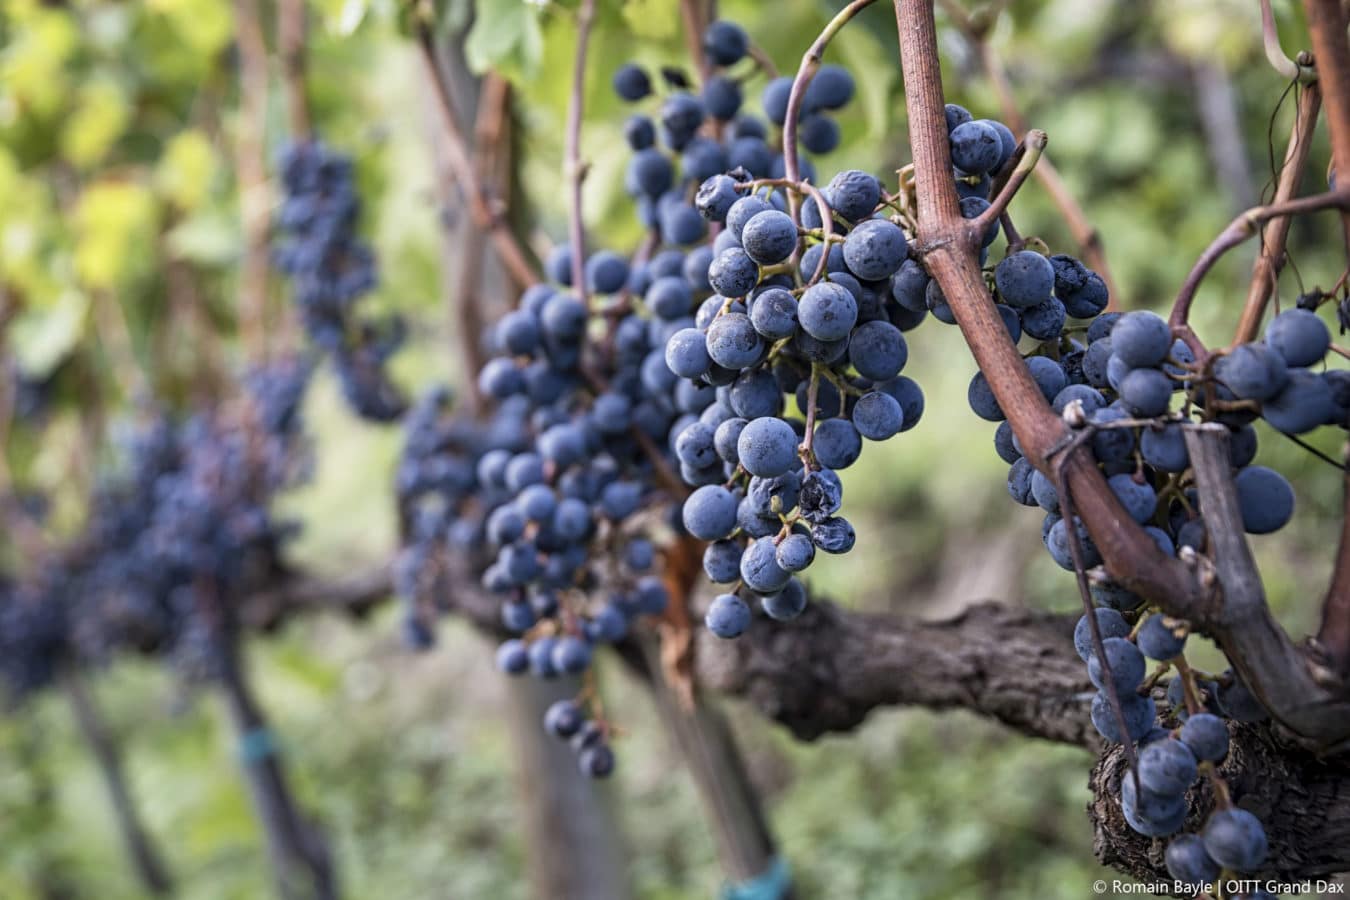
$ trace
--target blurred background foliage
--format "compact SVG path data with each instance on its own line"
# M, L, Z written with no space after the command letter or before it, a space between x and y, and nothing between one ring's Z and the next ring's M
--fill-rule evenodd
M155 394L186 405L202 393L203 360L241 361L234 333L241 232L234 160L239 115L233 6L226 0L4 1L0 18L0 301L15 414L6 449L16 491L45 499L41 527L56 539L80 525L84 492L147 379ZM1101 233L1127 308L1163 308L1198 253L1235 213L1267 190L1293 116L1293 94L1263 60L1257 6L1246 0L1015 0L991 33L1028 122L1050 133L1050 154ZM350 897L525 898L524 845L498 683L484 642L458 623L446 623L440 649L422 658L400 649L394 624L382 615L364 624L314 617L251 644L250 659L308 807L328 826ZM1097 875L1086 816L1088 754L1019 738L965 714L883 711L854 734L803 746L733 704L729 706L804 896L866 898L1080 898ZM973 366L955 330L928 324L912 336L910 367L929 397L922 427L871 451L846 475L860 537L856 551L813 568L813 582L849 605L916 615L947 615L980 598L1068 610L1078 603L1072 584L1036 547L1040 516L1008 504L990 427L970 414L963 397ZM381 258L378 304L412 318L414 342L396 361L397 377L416 389L461 376L443 290L428 97L395 0L317 0L311 4L309 93L319 134L356 158L368 232ZM266 895L267 868L220 712L210 696L188 694L159 666L128 660L100 673L94 691L125 748L135 795L190 899ZM0 897L137 897L98 779L61 695L52 695L0 716ZM560 145L574 38L569 5L508 0L449 0L440 12L447 34L472 21L462 49L473 69L502 71L515 85L520 175L530 204L530 243L541 251L565 233ZM641 689L614 671L605 684L628 735L612 793L625 824L637 893L646 900L710 897L721 879L694 794ZM305 410L319 446L313 482L284 501L305 524L296 563L335 575L387 558L393 546L392 467L400 437L347 414L331 381L320 380ZM623 112L608 79L621 60L686 66L676 0L602 1L587 92L585 215L595 243L629 250L641 232L621 189ZM1301 509L1291 530L1254 541L1277 611L1295 634L1313 625L1336 540L1340 491L1335 470L1266 430L1259 460L1293 476ZM880 3L842 33L828 55L854 70L861 97L842 118L843 143L820 167L892 172L909 160L892 12ZM721 3L787 72L833 10L829 2ZM1339 277L1338 230L1326 215L1296 223L1280 301ZM1202 288L1194 322L1207 342L1225 343L1241 303L1254 246L1225 259ZM975 50L951 27L941 33L949 98L995 118L1000 112ZM1034 181L1013 207L1020 230L1071 252L1070 235ZM275 64L265 138L270 157L286 138L286 118ZM1303 48L1298 5L1275 2L1288 54ZM1303 190L1323 187L1328 152L1320 132ZM273 278L269 303L285 308L285 285ZM6 566L22 571L24 559L5 541Z

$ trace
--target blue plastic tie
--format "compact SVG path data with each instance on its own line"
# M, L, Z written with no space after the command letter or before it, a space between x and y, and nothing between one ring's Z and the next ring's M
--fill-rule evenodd
M791 886L791 876L786 862L781 856L774 856L770 861L768 867L760 874L751 879L735 884L727 884L722 891L722 900L782 900Z
M254 764L278 752L278 742L273 732L268 727L258 727L246 733L240 737L238 750L241 758L246 764Z

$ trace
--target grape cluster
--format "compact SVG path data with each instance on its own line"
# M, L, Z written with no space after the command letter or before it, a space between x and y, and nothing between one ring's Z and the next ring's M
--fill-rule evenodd
M89 503L89 519L79 536L20 583L7 583L0 595L0 670L13 692L22 694L47 685L61 664L102 662L119 650L161 653L190 678L218 675L218 636L235 628L235 601L255 585L273 582L282 565L281 552L296 528L271 514L271 498L307 475L307 457L299 406L311 369L300 362L281 362L245 375L238 400L175 422L167 413L155 413L125 433L121 447L124 466L99 478Z
M1117 501L1167 555L1205 553L1207 538L1182 427L1196 415L1228 426L1230 458L1244 529L1262 535L1282 528L1292 517L1295 495L1283 475L1253 463L1257 450L1256 417L1283 433L1301 434L1323 425L1350 426L1350 374L1340 370L1312 371L1330 348L1330 331L1313 311L1296 307L1273 318L1262 341L1238 346L1208 367L1199 365L1188 343L1174 337L1167 322L1151 312L1105 313L1108 297L1103 280L1075 258L1014 247L990 271L990 293L1014 341L1035 341L1023 362L1045 398L1072 429L1091 428L1086 443ZM982 371L969 382L968 401L977 416L998 423L995 450L1009 464L1008 491L1016 502L1044 510L1043 541L1054 562L1068 570L1076 568L1071 546L1075 538L1091 575L1096 624L1103 640L1101 656L1094 651L1089 617L1080 619L1074 642L1098 691L1091 709L1094 726L1109 741L1139 744L1138 784L1126 776L1121 797L1125 818L1136 831L1157 838L1179 831L1186 814L1185 793L1201 772L1212 771L1227 753L1226 717L1249 722L1265 715L1235 673L1199 681L1185 669L1168 687L1170 715L1182 725L1170 731L1158 725L1159 712L1145 687L1148 657L1167 665L1182 656L1189 625L1148 609L1143 600L1097 569L1103 560L1081 521L1064 519L1056 484L1026 459ZM1177 837L1168 848L1166 863L1175 877L1193 883L1211 881L1222 868L1250 872L1264 860L1267 841L1258 819L1244 810L1226 805L1213 813L1201 834ZM1007 147L996 127L981 128L961 108L948 107L948 120L964 214L977 216L985 200L966 192ZM940 291L930 281L923 297L937 319L948 321ZM1178 393L1186 397L1180 413L1172 411ZM919 309L917 286L910 302Z
M674 89L661 98L656 117L634 113L624 124L625 138L634 154L625 173L625 188L635 200L638 220L671 247L688 247L702 242L708 235L708 222L693 205L694 189L707 179L738 168L753 177L782 178L786 169L780 143L770 144L766 121L743 112L743 84L756 70L737 75L730 70L748 61L749 39L739 25L725 20L712 23L704 34L703 49L713 71L697 96L687 90ZM824 154L834 150L839 141L839 127L826 111L841 109L851 101L855 88L852 76L842 67L825 65L817 73L806 96L798 132L800 145L811 153ZM650 76L636 64L628 63L615 72L613 84L621 99L635 103L653 94ZM763 90L762 108L769 123L781 127L785 122L791 78L776 78ZM709 291L705 273L716 250L705 246L691 251L688 263L698 290ZM564 285L570 283L570 254L564 247L549 262L550 276ZM804 178L814 179L814 166L804 158L799 164Z
M708 282L716 293L700 303L692 320L669 336L664 355L670 372L709 396L707 407L676 430L674 445L685 481L696 488L683 505L683 522L692 535L711 542L705 554L704 569L714 584L740 583L770 617L787 621L802 611L807 595L795 575L809 567L817 550L844 554L855 544L855 530L840 514L843 487L836 472L857 462L865 439L881 442L918 423L924 397L916 384L900 374L909 356L902 329L914 328L927 314L906 309L896 300L896 288L907 278L908 240L902 228L886 216L880 181L862 171L848 170L837 174L819 194L832 218L833 240L825 241L816 199L807 199L802 219L816 227L799 229L784 208L783 189L755 182L743 173L715 175L701 185L696 202L702 214L723 227L715 241ZM723 638L739 635L750 619L749 605L734 591L717 596L706 615L709 629ZM802 419L786 415L785 395L792 395Z
M672 463L662 444L679 413L696 408L702 397L671 391L660 348L666 330L663 320L647 318L628 294L630 283L658 280L683 271L684 253L670 249L634 267L616 254L600 250L586 261L591 300L589 307L563 283L534 285L523 293L518 308L493 325L487 338L494 355L479 372L478 387L494 404L498 424L475 463L474 501L482 512L482 543L491 560L481 575L485 589L502 598L501 622L515 636L501 645L496 658L502 671L546 678L586 672L598 645L622 641L639 617L663 613L669 595L658 574L653 529L666 524L660 510L678 485L662 484L660 472ZM578 721L566 717L546 723L553 734L572 737L583 772L600 777L612 770L608 724L597 717Z
M351 160L314 139L290 143L281 153L278 166L285 195L275 222L281 234L274 248L274 262L294 283L296 299L306 332L318 350L331 354L344 397L355 413L373 421L390 422L403 414L408 402L385 370L387 361L404 342L406 327L397 316L384 321L358 316L355 307L377 284L377 268L373 249L359 236L360 200L355 187Z

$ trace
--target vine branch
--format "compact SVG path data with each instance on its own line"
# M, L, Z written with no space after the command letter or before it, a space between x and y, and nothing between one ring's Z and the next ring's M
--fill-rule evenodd
M583 304L588 300L584 274L585 250L584 227L582 212L582 185L587 171L580 154L581 128L584 116L584 98L587 54L595 6L594 0L583 0L577 14L577 42L566 128L564 174L569 187L569 234L573 287Z
M1285 247L1292 219L1280 216L1262 233L1262 249L1254 264L1248 293L1234 338L1233 345L1252 341L1256 336L1268 302L1275 292L1275 285L1285 261ZM1291 131L1273 200L1274 204L1286 202L1294 197L1302 177L1311 148L1313 136L1317 125L1321 96L1319 87L1314 83L1303 88L1296 107L1296 118Z
M421 58L435 97L437 110L445 140L446 161L457 185L468 202L469 211L476 225L488 231L495 250L509 276L518 288L524 288L540 280L528 253L499 211L494 208L482 185L478 182L467 143L460 128L454 102L439 62L433 33L426 22L419 22L416 29Z

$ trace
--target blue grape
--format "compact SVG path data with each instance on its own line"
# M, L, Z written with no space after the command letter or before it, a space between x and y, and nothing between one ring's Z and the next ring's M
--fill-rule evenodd
M848 234L843 245L844 259L850 271L861 279L873 281L887 279L898 270L908 255L907 240L899 227L887 220L881 219L871 219L861 223Z
M636 65L629 63L620 67L613 76L612 85L616 93L620 98L629 102L635 102L642 99L651 93L651 84L646 72Z
M1131 692L1143 681L1146 665L1144 656L1134 644L1122 637L1104 639L1103 644L1105 659L1110 669L1110 681L1120 693ZM1100 658L1094 654L1089 660L1088 670L1089 678L1096 687L1104 691L1107 681L1107 674Z
M789 621L799 616L805 607L807 599L804 587L797 578L789 578L783 589L776 593L762 597L761 606L765 613L777 621Z
M840 128L832 117L819 113L813 113L803 117L799 123L798 138L805 149L814 154L828 154L838 147L841 137Z
M1229 739L1227 727L1222 719L1210 713L1202 712L1190 716L1182 726L1179 737L1191 750L1197 759L1201 761L1220 762L1227 756Z
M726 463L735 464L739 462L738 442L740 435L748 422L747 418L733 417L727 419L718 425L714 433L714 446L718 456Z
M741 560L741 577L747 587L761 594L770 594L782 590L788 582L790 575L779 566L776 560L776 547L771 536L763 536L752 541L746 548Z
M697 420L682 430L677 437L675 444L675 453L680 462L695 468L704 468L713 464L717 459L714 443L714 433L712 429Z
M1093 612L1096 618L1102 639L1128 637L1132 628L1119 612L1113 609L1096 608ZM1073 638L1075 649L1081 659L1086 662L1091 658L1093 651L1091 628L1088 618L1085 614L1079 620L1075 627Z
M634 115L625 119L624 130L625 139L631 149L635 151L642 150L652 146L656 139L656 132L653 122L649 117L642 115Z
M799 533L791 533L779 543L775 552L776 561L781 568L790 573L797 573L809 567L815 556L815 547L811 539L807 535Z
M808 522L819 523L834 515L840 509L842 502L842 485L837 475L830 469L825 468L811 471L802 479L798 501L802 515Z
M749 422L739 436L737 447L740 464L752 475L769 478L775 477L788 471L796 461L797 435L784 420L773 417L762 417Z
M1141 751L1138 761L1138 774L1141 787L1152 793L1162 795L1183 795L1197 777L1198 769L1195 757L1184 743L1170 737L1149 744Z
M742 552L741 546L737 541L726 539L711 542L704 551L703 560L703 569L711 582L721 584L734 582L739 576L739 569Z
M1138 482L1130 474L1117 474L1108 478L1108 485L1132 519L1141 524L1145 523L1153 517L1157 504L1157 495L1153 487L1146 482Z
M996 452L1002 460L1010 465L1024 456L1018 446L1010 424L1006 420L1001 422L996 430L994 441Z
M674 181L674 169L669 159L659 150L653 147L649 147L636 152L629 161L625 176L625 186L630 194L656 198L671 188ZM570 282L570 276L566 279L555 278L559 283L566 284Z
M1067 386L1068 380L1063 368L1053 360L1042 356L1034 356L1026 359L1025 362L1034 380L1048 403L1053 402L1054 398Z
M829 110L841 109L851 101L855 88L854 79L850 72L841 66L825 64L818 69L806 88L805 103L808 108L814 110L824 109Z
M544 717L544 727L547 732L557 738L566 739L570 738L578 732L586 721L586 716L582 709L572 700L564 699L556 701L548 707Z
M612 749L608 744L598 743L581 750L578 754L578 767L580 772L588 778L606 778L614 771L616 760Z
M1304 434L1327 422L1333 415L1335 407L1330 384L1316 374L1305 369L1290 369L1284 388L1262 404L1262 417L1274 428L1288 434Z
M758 362L766 347L747 314L734 312L717 317L709 327L706 340L707 351L713 362L733 372L753 365Z
M951 103L945 104L945 117L947 129L949 133L960 125L971 121L973 117L969 111L960 105Z
M856 462L861 452L862 442L857 430L849 420L842 418L831 418L817 424L815 429L812 448L815 455L822 465L832 469L846 468Z
M1019 308L1033 307L1050 300L1055 281L1055 272L1051 261L1035 251L1023 250L1008 256L995 267L995 284L1004 303Z
M1138 647L1147 657L1162 661L1172 660L1183 652L1187 632L1176 623L1169 624L1162 614L1154 614L1147 619L1139 630L1137 637Z
M504 641L498 648L495 657L497 668L504 673L514 675L523 674L529 667L530 662L527 648L523 641L516 639Z
M798 306L798 315L801 327L807 334L821 341L839 341L847 337L857 321L858 306L852 294L845 288L837 284L822 282L811 286L804 292Z
M1062 333L1066 319L1066 311L1064 306L1057 298L1051 297L1042 303L1023 309L1020 319L1022 330L1029 336L1037 340L1044 341L1055 339Z
M908 347L900 331L888 322L872 321L858 326L851 336L848 349L849 359L858 374L872 381L886 381L898 375L908 360Z
M790 292L781 288L772 288L755 298L750 313L752 325L766 339L775 341L791 337L796 333L798 324L797 313L797 301Z
M871 175L856 169L842 171L836 174L828 184L824 195L831 207L848 222L857 222L869 217L881 199L882 190L880 182Z
M952 161L956 167L964 172L974 174L988 173L998 165L1002 156L1002 143L999 133L984 120L964 122L950 132L950 146Z
M852 549L857 537L852 526L845 518L836 516L825 519L810 526L812 542L820 549L830 554L843 554Z
M709 630L719 638L730 639L737 637L743 633L750 623L751 615L749 607L736 594L719 594L711 603L705 616L705 623Z
M1266 534L1279 530L1292 518L1295 502L1294 493L1288 481L1281 474L1263 466L1252 466L1239 471L1234 480L1244 530L1252 534Z
M904 423L903 411L899 403L890 395L880 391L870 391L859 398L852 414L852 420L859 434L870 440L877 441L887 440L902 430Z
M712 118L725 122L735 118L743 100L739 84L733 79L720 75L709 78L703 87L701 97L704 107Z
M1052 407L1057 414L1062 414L1071 403L1078 401L1085 415L1089 416L1106 406L1106 401L1100 392L1086 385L1076 384L1069 384L1056 394L1052 402Z
M744 297L754 288L759 276L758 267L753 259L745 251L738 248L730 248L717 255L710 266L708 277L713 289L725 297Z
M703 48L706 55L711 62L721 66L730 66L743 59L749 49L749 40L744 30L735 23L724 20L719 20L710 23L703 35Z
M1170 423L1160 428L1145 428L1140 436L1139 448L1145 462L1157 469L1166 472L1182 472L1189 466L1189 454L1185 444L1184 432L1178 423Z
M1137 368L1130 371L1119 384L1120 397L1131 413L1141 418L1151 418L1164 415L1169 408L1173 382L1160 369L1148 368Z
M1288 370L1283 358L1278 352L1264 344L1241 344L1216 362L1214 368L1215 377L1239 399L1267 400L1280 392L1288 381Z
M797 226L788 215L777 210L770 209L757 213L745 223L740 235L743 247L750 258L761 265L772 265L786 260L798 246ZM723 295L734 296L723 291Z
M726 218L726 225L731 236L738 246L742 237L743 229L750 219L761 212L773 210L773 206L761 197L754 195L748 195L742 197L733 204L728 211ZM718 250L719 255L727 250Z
M785 123L792 85L794 79L790 76L781 76L771 80L764 88L761 98L762 106L766 117L776 125L781 126Z
M1018 141L1009 128L1000 121L986 119L981 121L994 129L999 135L1001 148L999 160L992 172L996 173L1001 171L1016 149Z
M1321 360L1326 354L1331 342L1330 332L1325 324L1314 312L1294 307L1281 313L1268 324L1265 338L1266 344L1279 353L1289 367L1308 367Z
M763 369L743 371L730 387L729 399L732 410L738 418L751 419L778 415L782 412L783 398L776 380L769 371Z
M1240 871L1254 871L1264 862L1268 852L1268 842L1263 828L1258 818L1247 810L1235 807L1215 811L1211 816L1202 834L1205 850L1214 861L1224 868Z
M1186 813L1186 803L1184 795L1160 795L1144 790L1136 792L1135 779L1127 776L1121 782L1122 810L1127 822L1135 831L1150 837L1163 837L1174 833L1182 827Z
M1113 354L1131 368L1137 368L1158 366L1165 360L1172 345L1172 337L1166 321L1152 312L1136 311L1124 315L1115 325L1111 332Z
M708 221L725 222L731 207L742 197L737 190L737 182L728 175L719 174L706 179L700 186L695 198L695 206Z
M1140 738L1150 730L1155 720L1156 710L1152 697L1139 695L1132 692L1123 694L1119 698L1128 731L1127 735L1121 735L1108 698L1100 692L1094 695L1091 705L1091 719L1096 730L1108 741L1119 743L1127 736L1132 740Z
M877 385L877 389L881 390L891 395L900 403L904 416L903 432L915 427L921 419L925 404L924 396L918 384L906 376L902 375L894 379Z
M1007 481L1008 492L1014 501L1025 506L1033 506L1037 505L1032 492L1032 481L1034 470L1029 461L1024 458L1020 458L1011 465Z
M983 372L977 371L969 383L967 395L970 407L979 417L988 421L997 422L1002 421L1006 418L994 395L992 388Z
M705 541L719 540L728 536L736 528L738 500L732 492L719 485L706 485L696 489L684 502L682 518L685 528L692 536Z
M588 287L593 293L604 294L612 294L621 291L628 279L629 271L628 262L620 255L611 251L599 251L585 261L585 275Z
M1170 841L1165 851L1164 858L1168 873L1175 879L1188 885L1207 885L1217 881L1221 873L1221 867L1205 852L1202 837L1192 834L1183 834Z

